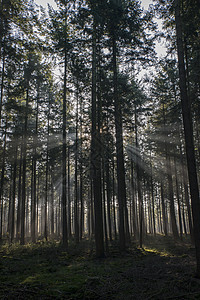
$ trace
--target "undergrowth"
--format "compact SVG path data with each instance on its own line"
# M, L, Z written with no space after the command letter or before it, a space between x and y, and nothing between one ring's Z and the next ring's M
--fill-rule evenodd
M194 254L194 250L187 239L182 242L176 242L170 237L166 238L162 236L151 237L146 238L143 249L138 248L134 241L124 254L119 252L117 242L113 242L109 247L109 253L107 253L105 258L100 260L95 258L94 241L85 239L77 245L74 241L70 241L68 251L64 250L59 242L53 241L46 242L42 240L35 244L28 243L24 247L16 243L11 245L7 244L1 246L0 251L0 298L3 299L160 299L160 293L166 295L171 295L172 291L168 291L170 286L168 281L176 286L176 280L184 284L184 292L180 288L173 291L175 296L183 293L183 299L194 299L192 298L184 298L184 294L196 297L199 282L191 288L190 279L195 266ZM182 274L177 271L182 262L186 267L181 269ZM158 282L160 282L162 288L160 289Z

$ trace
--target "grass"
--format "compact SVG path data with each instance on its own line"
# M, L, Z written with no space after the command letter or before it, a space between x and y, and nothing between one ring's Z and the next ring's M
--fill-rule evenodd
M143 249L139 249L133 244L123 256L118 250L117 244L114 242L110 247L109 253L105 259L97 260L94 255L93 246L93 242L84 239L78 246L71 240L69 247L69 252L65 251L58 242L42 242L35 244L28 244L24 246L17 244L0 246L0 299L162 299L169 299L160 294L168 295L172 294L172 286L174 295L175 296L180 294L196 296L200 287L198 282L190 282L195 267L194 250L186 239L183 243L174 243L172 238L165 238L161 236L155 237L147 237ZM182 297L182 299L191 299L187 298Z

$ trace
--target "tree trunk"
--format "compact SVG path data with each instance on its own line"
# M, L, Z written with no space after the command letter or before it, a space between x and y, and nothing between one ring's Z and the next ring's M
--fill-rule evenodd
M102 187L103 203L103 212L104 228L105 243L105 247L107 253L108 251L108 236L107 227L108 229L107 222L106 206L106 201L105 186L105 181L104 168L103 168L102 172L103 177L102 182Z
M107 157L106 166L105 164L106 172L106 186L107 196L106 194L107 198L107 212L108 220L108 224L109 238L111 242L112 240L112 235L111 218L111 206L110 208L111 200L111 192L110 188L111 184L110 179L109 166L109 162Z
M51 210L50 214L51 218L50 217L51 231L51 235L53 238L54 234L54 189L53 184L52 171L51 173Z
M29 197L30 189L28 186L27 191L26 203L25 214L25 236L27 237L29 233Z
M13 178L12 191L12 195L11 212L11 243L12 243L14 239L15 229L15 206L16 188L16 182L17 164L17 160L18 146L17 141L14 140L15 144L14 149L14 156L13 173Z
M165 138L164 141L165 150L166 162L167 177L168 185L168 195L170 203L170 213L172 230L174 238L177 239L179 238L178 230L176 220L175 210L174 203L174 196L173 187L172 174L170 157L169 152L169 146ZM163 121L164 131L166 134L167 130L166 125L165 111L164 102L163 104Z
M188 186L188 177L185 168L184 164L182 151L180 147L181 162L182 176L182 178L184 190L185 201L187 209L187 213L189 226L190 232L191 241L194 245L194 236L193 225L191 211L190 201L189 197Z
M37 187L36 183L37 179L36 173L37 153L37 143L38 125L38 119L39 101L39 83L38 81L37 88L37 97L36 102L37 100L36 107L36 118L35 133L33 147L34 147L33 154L33 195L31 209L31 238L33 243L37 242L36 241L36 211L37 193ZM37 80L39 80L38 78Z
M181 211L180 200L179 186L178 183L178 175L177 173L176 160L174 156L174 166L175 172L176 188L176 193L178 205L178 211L179 221L179 225L180 237L182 241L183 230L182 223Z
M2 64L1 79L1 88L0 103L0 127L1 125L2 109L3 103L3 97L4 85L5 69L5 51L3 46L3 55ZM1 48L0 51L1 53Z
M5 132L4 139L3 154L2 167L1 174L0 191L0 209L1 213L0 218L1 216L0 223L0 240L2 239L3 229L3 198L4 179L5 167L6 150L7 140L7 117L6 119Z
M155 219L155 209L154 196L153 181L153 175L152 164L151 153L150 151L151 170L151 176L150 181L151 181L150 183L151 187L151 191L152 207L152 211L153 227L153 232L155 236L156 232Z
M45 198L44 215L44 237L46 240L47 242L48 238L48 214L47 210L48 204L48 200L49 190L48 192L49 186L49 140L50 126L49 122L50 124L50 94L49 97L48 109L47 118L47 145L46 143L47 148L46 153L46 166L45 183Z
M64 67L64 81L63 100L63 132L62 151L62 239L63 247L67 249L68 247L68 241L67 222L67 215L66 206L67 202L66 187L66 177L67 173L66 166L67 161L66 160L66 90L67 70L67 38L65 35L64 56L65 54Z
M11 229L11 225L12 227L11 222L12 222L11 218L12 217L11 214L12 207L11 209L12 203L12 184L10 184L9 189L9 196L8 211L7 226L7 232L9 235L10 237ZM13 171L13 167L11 164L11 177L12 179Z
M113 49L113 74L114 96L114 112L115 120L116 142L117 164L117 172L118 192L119 214L119 236L120 250L123 251L126 249L126 234L129 235L129 230L126 226L125 222L126 196L125 174L124 163L123 143L122 120L122 115L121 106L118 94L117 63L117 57L116 40L114 32L113 35L112 45Z
M79 155L78 150L79 152L78 145L78 94L79 92L78 83L77 81L76 91L77 89L76 98L76 130L75 149L75 177L74 198L74 219L75 237L76 243L79 243L79 202L78 183L78 157Z
M25 214L26 194L26 171L27 159L26 161L27 153L27 141L28 137L27 133L28 121L28 114L29 94L29 78L27 78L26 100L25 118L24 123L24 131L22 145L22 154L23 152L22 159L22 193L21 212L21 233L20 244L23 245L25 244Z
M98 125L97 118L97 109L96 80L96 39L96 22L94 18L93 25L92 48L93 49L92 58L92 129L91 152L91 160L93 183L94 201L95 223L95 233L96 255L98 257L104 257L104 247L103 226L102 200L101 181L101 156L100 150L101 146L100 135L97 126Z
M138 155L136 157L136 164L137 188L138 193L139 209L139 242L140 248L142 248L143 242L143 200L141 188L141 159L138 142L138 125L136 107L135 108L135 144L136 150L138 153Z
M67 182L68 194L68 232L70 238L72 234L71 229L71 190L70 175L71 177L70 172L70 146L68 143L67 161L68 159L67 165L68 163L67 170L67 174L68 178Z
M180 10L180 0L175 0L175 19L176 27L177 45L178 59L180 86L181 100L182 110L184 129L186 150L188 173L190 188L191 201L192 205L193 221L194 235L196 252L197 268L197 276L200 277L200 235L199 231L200 225L200 207L199 190L197 176L195 156L194 148L193 133L191 113L187 91L186 80L186 76L184 58L183 40L182 25Z
M136 208L135 201L135 192L134 188L135 186L134 182L133 167L133 162L131 159L131 181L132 197L132 212L133 232L135 238L139 237L138 236L137 223L136 215L136 211L135 206Z
M83 162L82 145L82 114L83 112L82 101L81 99L80 110L80 168L79 166L80 172L80 240L82 239L84 230L84 200L83 183Z
M113 201L113 225L114 229L115 241L117 238L117 233L116 218L115 200L115 167L114 160L113 158L112 165L113 169L112 180L112 187L113 191L112 195Z
M170 213L172 229L173 235L175 239L178 239L179 237L177 225L176 220L175 210L174 203L173 183L172 178L172 174L170 158L168 154L168 152L166 149L166 157L167 169L168 187L168 193L170 204Z
M19 167L18 184L18 198L17 215L17 222L16 227L17 235L17 239L18 241L20 237L21 225L21 205L22 203L21 192L22 186L21 188L22 171L22 148L21 146L20 157Z
M166 209L164 199L163 183L163 180L161 180L161 196L162 212L162 217L163 221L164 233L166 237L168 235L167 226L166 211Z

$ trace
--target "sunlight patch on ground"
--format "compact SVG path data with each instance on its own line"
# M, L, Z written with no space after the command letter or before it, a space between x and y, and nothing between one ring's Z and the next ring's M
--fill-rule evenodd
M153 248L149 248L145 247L143 248L144 252L146 252L152 254L153 254L166 257L173 256L175 255L173 255L169 252L164 249L163 251L158 251L160 250Z

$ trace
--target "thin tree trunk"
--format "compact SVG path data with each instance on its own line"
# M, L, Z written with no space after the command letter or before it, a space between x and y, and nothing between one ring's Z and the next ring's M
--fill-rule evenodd
M21 224L21 203L22 205L21 200L22 202L21 194L21 190L22 186L21 188L22 171L22 157L23 151L22 153L22 148L21 146L20 157L19 167L18 184L18 198L17 215L17 222L16 226L17 236L17 240L21 239L20 238Z
M163 221L164 233L166 237L168 234L167 226L166 211L165 203L164 198L163 184L163 180L161 180L161 196L162 212L162 217Z
M70 175L71 177L70 172L70 146L68 143L67 161L68 159L67 166L67 174L68 178L67 182L68 194L68 232L70 238L72 234L71 229L71 190Z
M7 139L7 118L6 116L5 132L4 139L3 154L2 167L1 174L0 191L0 209L1 213L0 228L0 240L2 239L3 227L2 228L3 224L3 194L4 182L5 166L6 151Z
M61 196L59 192L59 196L58 211L58 237L60 237L61 231Z
M47 210L48 204L48 199L49 177L49 142L50 124L50 94L49 97L48 109L47 120L47 142L46 159L46 166L45 183L45 198L44 215L44 237L46 240L47 242L48 238L48 214Z
M81 100L80 109L80 168L79 166L80 172L80 240L82 239L84 230L84 201L83 184L83 162L82 145L82 115L83 111L82 102Z
M10 184L9 189L9 200L8 211L7 226L7 232L9 235L10 237L11 230L11 226L12 226L11 222L13 221L11 219L12 215L11 217L12 206L11 208L12 204L12 184ZM12 179L13 171L13 167L11 164L11 177Z
M39 83L38 81L37 87L37 91L36 116L35 135L33 141L34 141L33 146L34 147L33 154L33 195L31 207L31 238L33 243L37 242L36 241L36 211L37 193L37 187L36 183L37 179L36 172L37 154L37 143L38 125L38 120L39 102ZM39 80L38 78L37 80Z
M12 197L11 214L11 243L12 243L14 239L15 229L15 206L16 188L16 181L17 165L17 161L18 145L16 141L13 142L15 142L14 151L14 159L13 172L13 176L12 193Z
M109 238L111 242L112 240L112 235L111 218L111 206L110 208L111 200L111 192L110 185L111 187L110 177L109 168L109 164L108 157L106 163L105 169L106 167L106 183L107 199L107 212L108 220L108 224Z
M64 81L63 100L63 133L62 152L62 237L63 247L67 249L68 247L68 237L67 218L67 213L66 208L67 202L66 187L66 177L67 173L66 166L67 161L66 160L66 110L66 90L67 70L67 38L65 35L64 52L65 57L64 62ZM65 22L66 24L66 19Z
M51 227L51 235L53 238L54 234L54 191L53 184L52 171L51 173L51 211L50 215L51 215L50 221Z
M37 190L36 205L37 205L36 210L36 236L38 236L39 232L39 202L40 186L40 177L38 173L37 184Z
M140 180L141 182L141 169L140 171L141 163L141 159L139 150L138 139L138 134L137 123L138 123L137 119L136 106L135 109L135 139L136 151L138 151L138 154L136 158L136 167L137 185L138 196L139 206L139 242L140 248L142 248L143 242L143 199L142 194Z
M25 118L24 123L24 132L22 144L22 150L23 154L22 159L22 192L21 219L21 233L20 244L23 245L25 244L25 214L26 194L26 172L27 158L26 160L27 154L27 143L28 137L27 133L28 123L28 114L29 94L29 78L27 78L26 100Z
M139 208L139 243L141 249L143 245L143 201L141 189L140 180L140 174L139 169L138 167L137 174L137 184L138 192Z
M136 216L135 201L134 184L133 168L133 162L131 159L131 181L132 197L132 213L133 231L134 237L137 238L138 236L137 224L136 220Z
M95 232L94 227L95 229L94 218L94 202L93 193L94 195L93 188L93 182L91 179L90 184L91 189L90 187L91 192L90 194L91 206L90 204L91 210L91 236L94 235L94 230Z
M2 109L3 103L3 96L4 86L5 70L5 51L3 46L3 52L2 65L1 80L1 88L0 103L0 127L1 125ZM0 50L1 52L1 48Z
M152 207L151 203L152 204L150 192L150 190L148 187L147 197L148 195L148 207L149 223L149 233L151 234L153 233L153 229L152 214Z
M185 201L187 209L188 220L190 232L191 241L194 245L194 237L193 224L191 210L189 195L188 188L188 183L187 176L183 160L183 156L181 148L180 147L181 162L182 176L184 191Z
M114 95L114 105L115 109L114 113L115 117L116 142L117 162L117 172L118 192L119 214L119 242L120 250L123 251L126 249L126 229L129 230L126 227L125 220L125 211L126 197L125 174L124 163L123 144L122 121L122 115L121 106L118 94L117 71L117 57L116 40L114 32L113 35L112 45L113 49L113 73Z
M112 196L113 200L113 225L114 229L115 241L117 238L117 233L116 220L116 216L115 201L115 171L114 158L112 164L113 165L113 169L112 182L112 186L113 192Z
M78 86L78 81L77 83L77 88L76 86L77 91L76 100L76 130L75 149L75 185L74 190L75 188L74 203L74 219L75 237L76 243L79 243L79 207L78 203L79 199L78 186L78 154L79 156L78 150L79 152L78 145L78 95L79 91Z
M170 157L169 152L169 147L165 139L164 142L165 147L166 165L167 172L168 190L168 195L170 203L170 213L172 229L173 235L175 239L178 239L179 237L177 225L176 220L175 210L174 203L174 196L173 187L172 174ZM163 104L163 118L164 132L168 132L166 130L166 122L165 111L164 102Z
M182 208L182 212L183 226L185 235L187 236L187 230L185 218L185 211L183 203L182 206L183 204Z
M153 227L153 232L155 236L156 233L155 218L155 209L154 196L153 181L153 175L152 164L151 157L151 153L150 153L151 169L151 179L150 177L151 182L150 183L151 187L151 191L152 207L152 211Z
M107 227L108 229L107 222L106 206L106 201L105 186L105 182L104 169L103 167L102 174L103 172L102 176L103 174L102 183L102 187L103 203L103 209L104 225L104 229L105 243L105 247L107 253L108 251L108 236ZM104 163L103 164L104 166Z
M25 236L28 237L29 233L29 197L30 189L28 186L27 191L27 197L26 201L25 216Z
M173 235L175 239L178 239L179 237L177 225L176 220L175 210L174 203L173 183L172 178L172 174L170 158L167 149L166 152L166 157L167 169L168 187L168 192L170 203L170 213L172 229Z
M96 22L94 18L93 25L93 29L92 46L93 50L92 59L92 130L91 153L91 160L93 179L94 204L95 220L95 233L96 255L98 257L104 257L104 248L103 227L102 201L101 182L101 165L100 148L101 146L100 141L100 137L99 132L97 128L97 114L96 109L97 103L96 98Z
M179 186L178 185L178 175L177 173L176 160L174 156L174 163L175 173L176 187L176 191L178 206L178 211L179 221L179 225L180 237L182 241L183 230L182 223L181 211L180 202Z

